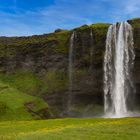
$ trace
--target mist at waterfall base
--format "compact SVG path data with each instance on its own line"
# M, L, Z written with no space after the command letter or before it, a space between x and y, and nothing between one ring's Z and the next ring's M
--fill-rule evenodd
M131 26L131 25L126 22L122 22L122 23L111 25L108 30L106 42L106 49L104 59L104 110L105 114L104 117L115 118L127 117L134 116L139 116L139 113L135 112L133 112L134 103L135 89L133 82L132 73L134 63L135 55L134 51L133 34L133 30Z

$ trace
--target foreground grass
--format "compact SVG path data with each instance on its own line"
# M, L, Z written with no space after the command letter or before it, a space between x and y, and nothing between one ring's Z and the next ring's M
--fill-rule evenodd
M96 119L92 118L94 119L61 119L42 121L29 121L9 122L1 122L0 125L0 140L95 140L139 140L140 138L140 118L134 118L114 119Z

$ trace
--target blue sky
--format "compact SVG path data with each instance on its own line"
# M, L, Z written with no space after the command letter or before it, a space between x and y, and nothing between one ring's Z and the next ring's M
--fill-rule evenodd
M140 17L140 0L0 0L0 36L20 36L27 35L40 34L52 32L57 28L70 29L80 26L84 24L89 24L102 22L109 23L113 23L118 21L122 21L133 18L138 17Z

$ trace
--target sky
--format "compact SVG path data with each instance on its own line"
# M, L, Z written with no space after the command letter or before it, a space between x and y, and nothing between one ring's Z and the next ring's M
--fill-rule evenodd
M59 28L66 29L71 29L85 24L102 23L100 22L107 23L113 23L128 20L128 19L140 17L140 0L0 0L0 36L25 36L37 34L41 34L53 32L54 30Z

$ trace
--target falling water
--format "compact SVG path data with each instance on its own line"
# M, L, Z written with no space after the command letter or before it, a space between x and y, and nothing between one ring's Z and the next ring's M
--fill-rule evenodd
M71 92L72 88L73 74L73 50L74 44L75 32L73 32L70 39L69 53L69 89Z
M75 31L74 31L71 36L70 38L69 53L69 65L68 69L69 73L69 87L68 102L68 106L67 111L69 115L70 112L71 101L72 99L71 100L72 96L73 80L73 68L74 54L74 40L76 35Z
M91 28L90 33L90 44L91 48L90 53L90 70L94 69L93 68L93 49L94 51L93 44L93 32Z
M133 62L135 58L134 50L133 45L133 33L131 25L126 22L121 22L123 23L111 25L108 30L106 44L106 48L104 60L104 108L106 115L111 114L109 115L113 115L117 117L124 117L129 111L127 103L128 98L129 94L132 94L132 89L134 88L131 76L131 71L133 66Z

